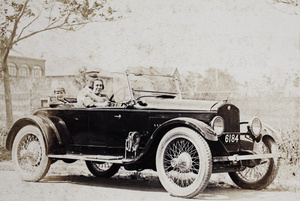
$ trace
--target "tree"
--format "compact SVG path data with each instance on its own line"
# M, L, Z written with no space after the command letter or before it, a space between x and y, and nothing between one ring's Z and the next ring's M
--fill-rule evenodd
M86 78L87 67L83 67L79 69L78 69L73 80L74 85L80 90L84 88L86 84L87 81Z
M196 99L199 98L199 94L198 93L202 90L201 87L200 83L202 79L203 81L203 76L200 74L196 72L189 71L182 75L180 76L181 88L182 92L186 98Z
M1 63L0 74L4 82L5 101L6 109L6 123L8 128L12 125L13 119L12 103L9 71L7 63L8 56L12 48L20 42L39 33L56 29L61 29L73 31L82 28L85 24L93 22L99 22L116 20L122 16L116 16L116 11L109 6L108 0L14 0L2 0L0 3L0 27L1 31L0 36L0 41Z
M224 71L219 69L213 68L208 68L203 75L195 72L188 72L184 75L182 75L180 79L182 85L182 90L186 97L194 99L219 99L219 97L223 98L225 93L226 97L230 93L238 89L239 84L234 77L227 72L227 70Z
M233 91L237 90L238 83L232 75L227 70L222 70L214 68L210 68L206 70L205 76L202 83L205 88L207 89L219 91Z
M294 15L298 15L299 13L299 7L298 9L299 4L299 0L265 0L268 4L277 10L284 13Z

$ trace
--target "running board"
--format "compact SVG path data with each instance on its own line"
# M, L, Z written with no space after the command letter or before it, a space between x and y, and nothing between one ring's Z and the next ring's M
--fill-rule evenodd
M213 157L213 162L218 162L233 161L234 163L238 161L247 160L261 159L272 158L279 158L280 156L280 154L275 154L276 153L272 154L263 154L247 155L240 155L236 154L231 156L221 156Z
M49 154L48 156L49 158L58 159L69 159L80 160L89 161L104 162L108 162L121 164L126 163L133 161L133 159L124 159L123 156L116 156L98 155L77 155L73 154L57 155Z

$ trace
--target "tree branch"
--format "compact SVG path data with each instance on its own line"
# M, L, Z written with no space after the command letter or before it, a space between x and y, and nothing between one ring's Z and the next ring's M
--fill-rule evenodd
M51 30L56 29L68 29L65 27L73 27L78 26L85 25L89 23L93 23L91 22L84 22L80 23L72 24L69 25L64 22L63 23L56 26L50 27L48 26L44 29L37 31L33 32L14 41L13 44L15 44L22 40L23 40L32 36L36 34ZM69 28L68 30L70 30Z
M5 49L4 55L3 55L6 59L8 56L9 52L13 45L14 44L13 41L15 37L18 26L18 24L20 20L24 14L28 3L29 1L30 0L26 0L22 8L22 9L19 14L16 18L14 24L13 30L10 37L9 38L7 45L7 47Z
M45 29L51 28L50 27L58 22L62 19L63 19L63 17L59 17L59 18L46 26ZM65 24L65 19L64 21L61 25ZM59 26L59 25L58 24L58 26Z
M35 21L41 16L39 15L35 18L29 23L24 27L23 28L18 37L17 40L21 37L25 29L27 28Z
M297 6L297 1L289 0L284 1L286 0L278 0L279 3L290 4L292 4Z
M0 25L1 26L6 24L8 22L4 21L6 22L2 22Z
M22 40L23 40L32 36L36 34L41 33L45 31L56 29L62 27L64 23L53 27L48 27L48 26L44 29L33 32L27 35L20 38L19 38L12 43L15 44Z
M282 13L284 13L290 15L298 15L298 13L296 11L292 12L286 12L279 9L274 6L275 3L283 3L288 5L292 5L296 7L298 6L297 2L293 2L295 3L291 2L290 3L288 2L278 1L274 1L274 3L270 3L266 0L264 1L276 10Z
M68 20L71 15L74 11L70 10L64 15L62 15L56 19L54 18L52 19L50 13L49 20L49 24L42 29L34 31L31 32L24 36L22 36L24 33L25 29L26 29L38 19L41 15L39 15L36 17L24 27L23 28L20 33L18 37L15 39L15 37L17 26L22 16L24 15L25 9L29 1L30 0L26 0L22 9L22 10L17 18L16 18L13 32L10 38L11 39L9 42L10 47L22 40L23 40L39 33L40 33L51 30L57 29L74 30L74 28L81 26L83 26L90 23L97 22L107 22L115 20L112 16L112 18L105 18L105 16L101 16L105 19L99 20L95 20L79 22L71 24L68 23ZM51 19L53 20L51 23Z
M19 42L20 41L32 36L39 33L50 30L55 29L62 27L65 23L65 21L58 25L51 27L53 25L60 21L60 20L64 18L62 17L59 18L46 26L45 28L37 31L35 31L27 35L22 37L18 37L13 43L13 45Z

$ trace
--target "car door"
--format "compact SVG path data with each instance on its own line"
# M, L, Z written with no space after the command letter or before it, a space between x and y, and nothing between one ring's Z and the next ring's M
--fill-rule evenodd
M124 108L93 108L89 110L89 131L90 145L100 147L117 148L124 147L126 136L124 132L123 120L124 118Z
M140 109L133 108L129 109L125 109L125 111L123 115L124 119L123 117L124 132L127 138L129 133L132 132L138 132L141 136L141 140L140 145L141 147L145 146L146 143L150 137L149 128L149 110L145 109Z
M68 130L68 136L64 136L69 139L67 140L71 142L68 142L73 146L87 146L89 145L88 126L88 113L86 109L82 109L72 108L73 109L65 110L52 110L50 114L49 115L53 117L57 117L63 121L59 122L57 122L65 126Z

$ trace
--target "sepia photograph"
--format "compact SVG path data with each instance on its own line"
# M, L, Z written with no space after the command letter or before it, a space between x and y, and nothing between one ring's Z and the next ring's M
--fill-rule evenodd
M300 0L122 0L0 0L0 200L7 201L83 201L136 201L201 200L259 201L300 200Z

